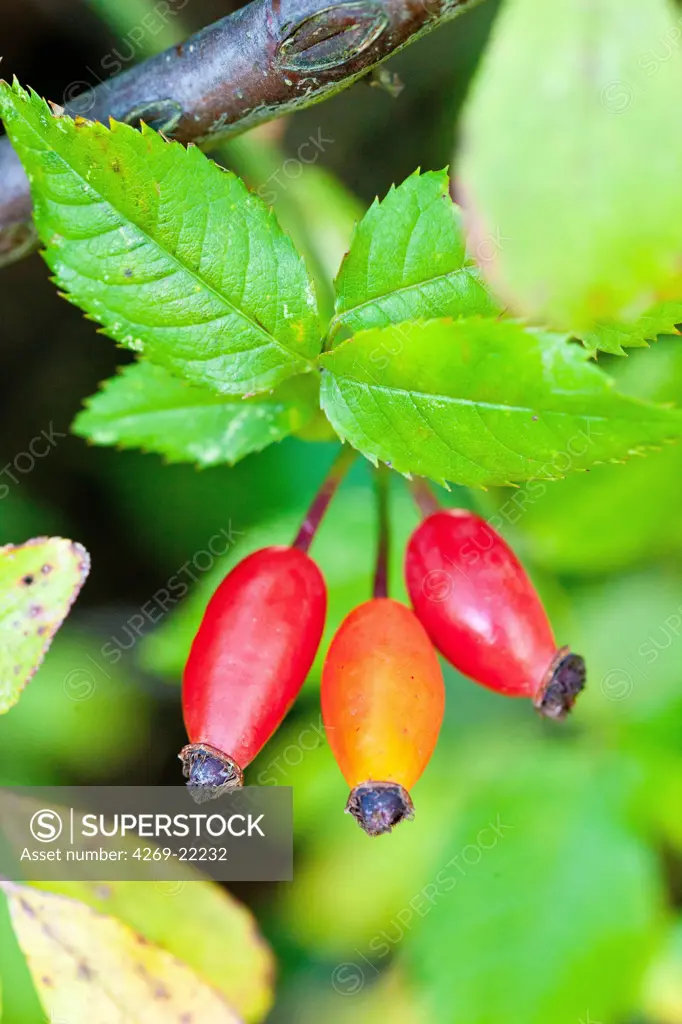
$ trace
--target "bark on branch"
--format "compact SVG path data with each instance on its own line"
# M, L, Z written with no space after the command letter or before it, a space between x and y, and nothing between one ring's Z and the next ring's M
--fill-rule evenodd
M143 120L173 138L206 146L261 123L320 101L348 86L409 43L476 4L479 0L343 0L330 4L328 0L256 0L190 38L187 42L162 53L78 96L67 105L67 112L105 121L109 116L133 124ZM26 254L35 245L28 180L7 138L0 138L0 266Z

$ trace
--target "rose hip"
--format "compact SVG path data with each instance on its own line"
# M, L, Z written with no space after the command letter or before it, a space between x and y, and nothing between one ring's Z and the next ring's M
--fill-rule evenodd
M268 547L245 558L224 579L210 601L190 652L184 673L182 698L185 723L190 741L180 754L190 789L198 799L210 797L222 789L242 785L244 768L251 762L280 725L297 696L314 661L322 637L326 612L326 587L319 569L306 552L294 547Z
M421 776L435 748L444 712L444 686L440 664L426 633L410 608L383 596L364 603L349 614L334 637L324 665L321 690L322 714L330 746L344 777L352 789L346 809L371 837L390 831L400 820L413 817L413 805L408 791Z
M559 649L542 603L520 562L499 534L480 517L466 510L439 510L427 516L410 538L405 561L407 587L416 614L439 651L456 669L485 686L505 695L531 698L539 711L548 718L561 719L569 712L585 683L585 661L565 647Z

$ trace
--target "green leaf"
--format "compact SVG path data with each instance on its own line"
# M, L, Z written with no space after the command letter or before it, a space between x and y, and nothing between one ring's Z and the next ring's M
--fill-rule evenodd
M463 150L457 175L471 220L473 246L493 237L500 240L494 257L483 269L513 310L536 321L577 332L610 317L630 321L657 301L682 295L681 189L682 133L679 129L679 98L682 93L682 48L672 42L662 57L656 55L678 36L677 13L670 0L599 0L577 3L573 0L507 0L466 108L463 129Z
M54 115L38 96L0 82L0 114L30 177L37 226L46 250L46 259L66 297L103 325L106 333L124 346L141 352L179 375L224 394L246 394L269 389L290 376L308 370L321 345L315 296L304 264L270 210L236 176L219 168L196 148L169 142L146 127L141 131L112 121L110 128Z
M431 1003L431 1019L456 1024L582 1024L626 1020L655 941L663 903L662 884L654 855L632 830L624 797L632 783L626 760L597 759L574 745L528 743L526 751L498 736L486 751L468 751L475 765L481 766L486 753L489 769L478 778L466 764L454 775L465 785L469 803L445 844L417 908L423 921L415 917L406 954Z
M20 546L8 545L0 548L0 713L6 712L18 701L21 691L40 666L55 634L65 619L89 572L90 560L88 553L80 544L61 538L35 538Z
M682 413L625 397L615 391L610 380L592 363L584 349L561 336L524 330L518 323L473 319L460 321L436 320L365 331L321 358L325 371L321 391L322 405L336 431L371 460L389 462L396 470L477 487L526 479L556 479L599 462L619 460L682 434Z
M137 447L164 455L172 462L194 462L203 467L224 463L233 464L249 454L304 428L312 419L319 406L319 389L317 379L311 375L299 376L283 383L276 391L247 399L218 395L205 389L192 386L173 376L166 369L144 361L122 369L118 376L104 383L103 390L87 401L87 409L79 414L73 425L73 432L98 444Z
M581 333L581 338L586 346L591 351L597 350L617 355L625 355L624 348L647 347L648 342L656 340L658 336L668 334L678 334L677 324L682 322L682 302L668 301L655 304L643 315L631 323L622 323L613 320L599 323L592 330Z
M414 173L397 188L393 187L382 202L376 201L356 228L349 253L344 260L336 280L337 300L332 332L344 327L353 332L419 318L489 315L497 311L497 306L487 289L473 260L467 256L460 211L450 198L448 173L444 170L439 172Z
M260 935L252 914L223 888L209 882L180 880L176 883L109 882L105 885L87 882L39 883L36 887L41 890L74 898L99 912L111 915L159 947L183 961L223 994L241 1017L248 1021L258 1021L267 1013L273 998L273 959L271 951ZM225 955L225 941L229 946L229 955Z

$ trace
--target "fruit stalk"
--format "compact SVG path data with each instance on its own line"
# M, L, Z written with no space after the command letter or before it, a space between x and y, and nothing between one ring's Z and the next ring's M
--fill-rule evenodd
M423 478L415 477L410 482L410 489L416 504L423 518L425 518L434 513L440 510L441 506L429 483Z
M337 490L357 456L357 452L348 446L344 446L333 463L328 473L310 507L292 546L303 552L308 552L312 542L334 496Z
M377 498L378 532L377 556L373 594L375 598L387 597L389 586L390 534L389 507L389 497L390 485L389 470L385 467L378 467L375 473L375 482Z

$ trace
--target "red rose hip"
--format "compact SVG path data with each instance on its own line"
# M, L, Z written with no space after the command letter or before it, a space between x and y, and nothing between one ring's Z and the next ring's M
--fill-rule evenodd
M466 510L440 510L426 517L410 538L405 561L407 587L415 611L438 650L456 669L485 686L505 695L531 698L539 711L548 718L561 719L568 713L585 683L584 659L565 648L557 649L551 625L536 591L514 553L494 529L480 517Z
M182 695L184 717L190 743L180 754L189 786L197 799L208 798L222 789L242 785L243 771L278 728L297 696L314 661L322 636L326 613L326 589L320 570L305 552L295 547L270 547L258 551L241 561L221 583L208 605L185 667Z

